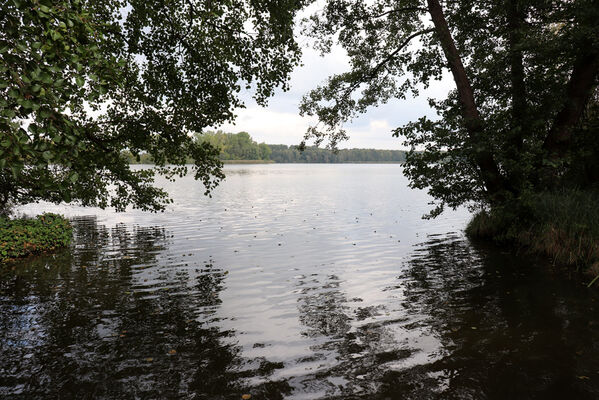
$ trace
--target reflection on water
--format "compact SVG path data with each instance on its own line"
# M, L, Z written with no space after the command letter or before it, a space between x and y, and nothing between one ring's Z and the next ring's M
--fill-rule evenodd
M460 210L435 221L420 221L428 199L424 193L407 190L399 166L266 166L229 167L228 179L211 200L200 197L201 189L190 184L170 188L176 200L174 208L165 214L97 212L98 216L74 218L75 238L72 248L53 255L37 257L0 270L0 398L189 399L240 399L243 393L255 399L361 399L598 398L599 390L599 329L596 292L556 275L543 262L467 241L458 231L468 216ZM78 216L86 211L74 207L52 210Z
M268 375L271 367L266 360L261 363L241 357L239 348L230 339L236 333L218 328L218 319L215 315L220 303L219 294L223 287L225 272L209 263L192 267L188 263L166 267L160 264L157 256L170 244L163 228L135 228L130 231L120 225L110 231L96 224L95 219L79 219L75 221L75 248L52 257L41 257L16 266L15 271L4 271L1 290L0 327L2 366L0 384L4 394L51 398L113 397L172 398L197 393L206 398L214 398L243 390L242 378Z
M408 313L427 315L422 323L440 339L442 357L423 367L423 371L436 377L433 387L444 382L443 397L460 398L556 398L597 399L599 394L599 328L597 308L599 297L596 292L588 290L577 281L566 281L563 276L552 275L547 265L536 260L516 256L492 247L480 245L474 246L462 239L444 238L423 243L410 263L406 276L406 309Z

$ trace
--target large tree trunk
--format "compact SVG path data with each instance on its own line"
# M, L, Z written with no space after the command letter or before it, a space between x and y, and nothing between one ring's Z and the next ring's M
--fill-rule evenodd
M517 190L522 187L526 179L524 171L520 168L524 143L524 136L526 128L527 104L527 94L525 80L525 74L523 58L523 52L521 46L523 33L522 32L526 16L524 8L519 0L507 0L506 4L507 14L506 12L508 51L508 57L510 66L511 100L511 119L509 136L507 142L506 156L512 161L512 167L507 171L507 175L513 187Z
M563 106L556 116L551 129L548 134L543 144L543 149L549 165L554 165L558 164L563 160L569 149L572 138L572 130L581 118L582 114L596 84L596 79L599 72L599 49L592 49L577 57L566 91L566 98ZM552 168L554 174L556 169Z
M463 111L463 115L465 122L465 126L470 137L474 141L480 140L483 127L482 121L477 107L474 98L473 90L452 36L440 4L438 0L427 0L428 6L428 10L430 14L443 49L450 69L453 75L456 86ZM478 151L475 156L475 161L480 172L486 189L492 200L497 198L500 192L506 188L506 184L493 157L492 152L487 149Z
M509 0L507 18L509 32L508 36L509 50L511 84L512 106L512 134L511 143L514 147L513 152L520 153L523 146L523 136L525 125L524 120L526 116L527 104L526 96L525 75L523 60L523 53L520 47L522 36L522 29L525 16L524 10L517 0Z

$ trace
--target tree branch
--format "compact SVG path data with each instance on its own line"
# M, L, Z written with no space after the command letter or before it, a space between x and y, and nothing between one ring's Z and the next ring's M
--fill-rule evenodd
M402 43L397 49L390 53L380 62L372 69L367 73L364 74L363 77L356 82L346 90L346 94L349 94L355 90L360 84L373 79L380 70L410 43L411 40L415 38L424 34L434 32L434 29L430 28L432 29L428 29L416 32L405 39Z
M421 7L402 7L404 8L395 9L387 11L377 15L372 16L372 18L379 18L393 13L414 12L425 12L429 11L425 8Z
M511 142L514 147L514 154L519 154L523 146L524 120L527 113L527 94L525 80L525 73L523 61L523 52L520 46L522 35L521 31L525 17L525 11L517 0L510 0L508 12L508 22L509 32L508 37L509 47L510 73L512 89L512 136Z
M593 87L597 84L596 79L599 73L599 49L591 49L591 51L587 51L578 55L566 90L566 99L562 108L556 116L552 127L543 144L543 148L548 154L550 161L558 161L563 158L566 154L572 138L572 130L579 120L592 93Z
M427 0L429 14L430 14L450 69L453 75L462 109L466 129L470 138L474 142L484 143L480 138L483 128L483 124L474 97L474 93L460 56L450 31L442 8L438 0ZM500 196L500 192L508 187L507 183L501 173L491 151L487 147L476 151L474 155L475 163L479 170L486 189L492 200Z
M429 29L423 30L415 33L406 38L398 48L388 55L371 71L370 78L372 78L384 65L390 61L401 51L409 44L411 40L415 38L424 34L434 32L434 29Z

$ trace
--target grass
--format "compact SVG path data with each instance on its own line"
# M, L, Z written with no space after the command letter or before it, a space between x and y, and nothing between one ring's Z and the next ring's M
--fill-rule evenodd
M472 237L487 238L503 243L510 242L523 246L533 252L549 256L555 264L571 266L593 276L599 275L599 191L568 190L559 192L537 194L519 202L496 210L480 212L473 217L466 230L467 234Z
M68 220L59 215L47 213L33 218L27 218L11 219L4 217L0 217L0 264L16 259L66 246L71 242L72 236L72 228Z

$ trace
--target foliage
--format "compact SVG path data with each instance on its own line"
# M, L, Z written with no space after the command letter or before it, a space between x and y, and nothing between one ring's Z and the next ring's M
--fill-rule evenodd
M305 147L301 150L296 146L290 146L279 144L256 143L247 132L240 132L236 134L219 131L217 132L208 132L195 135L195 140L201 142L207 142L212 146L220 150L219 158L223 161L272 161L279 163L404 163L406 152L397 150L357 149L345 149L334 151L312 146ZM135 156L130 152L126 151L122 154L133 164L152 164L153 160L150 154L144 153Z
M579 0L564 2L509 0L484 3L468 0L441 3L437 0L388 0L360 1L328 0L319 12L306 21L306 32L315 39L316 47L327 53L335 42L345 48L350 59L350 70L332 77L305 97L301 106L301 113L317 116L320 122L306 133L306 140L315 139L317 144L328 138L332 147L347 137L342 125L369 108L396 98L404 99L443 77L444 71L450 70L456 87L445 99L429 101L440 117L436 120L424 117L396 129L394 135L403 137L410 150L405 169L413 187L426 189L440 202L433 215L441 211L444 205L455 207L465 203L493 205L534 192L544 191L570 182L583 171L596 171L585 180L577 179L583 187L597 183L597 164L596 125L591 132L588 116L588 100L596 87L599 68L599 6L596 0ZM581 134L580 125L586 126L586 140Z
M161 210L169 200L165 192L153 186L154 170L132 171L121 151L129 151L136 157L143 153L151 154L158 171L171 179L186 172L187 159L194 160L194 173L209 192L223 177L217 150L208 144L193 141L190 133L234 119L233 109L244 105L237 95L243 87L253 88L256 101L263 105L276 87L287 88L289 71L299 62L300 50L293 37L293 18L303 2L294 0L239 0L213 1L187 0L7 0L0 3L0 206L43 200L54 202L75 201L86 206L114 207L122 211L129 205L148 210Z
M560 190L562 191L538 193L492 210L479 212L469 224L466 231L469 236L476 238L489 238L501 243L517 243L535 252L550 256L556 264L573 265L586 268L599 262L599 195L598 191Z
M67 246L70 242L72 238L72 228L70 222L59 215L47 213L32 219L9 219L4 217L0 217L0 263L4 263L10 260L58 248Z
M329 149L325 149L313 146L306 146L301 152L296 146L278 145L268 145L272 151L271 159L278 163L401 163L405 161L405 152L396 150L356 149L342 149L334 152Z
M134 154L127 150L122 152L123 157L127 159L130 164L155 164L151 155L147 153L141 153L137 155L132 155Z
M253 140L247 132L240 132L236 134L219 131L215 132L208 132L201 134L196 134L195 138L198 143L208 143L213 147L219 149L221 160L268 160L271 153L269 146L264 143L259 144Z

